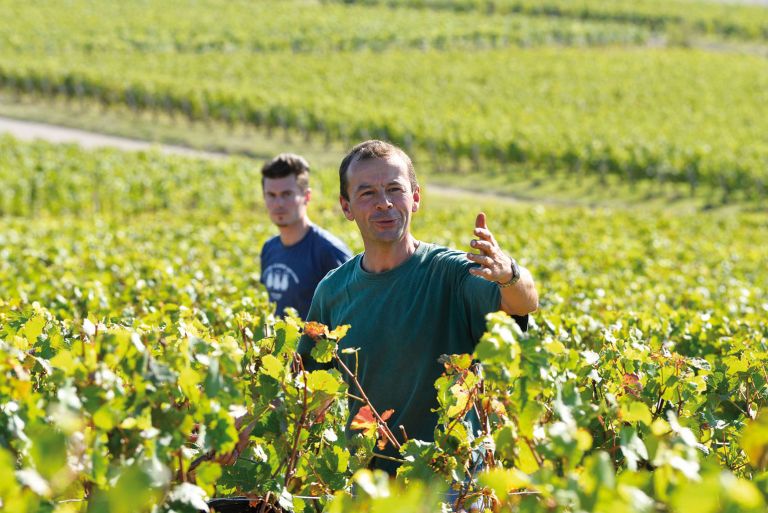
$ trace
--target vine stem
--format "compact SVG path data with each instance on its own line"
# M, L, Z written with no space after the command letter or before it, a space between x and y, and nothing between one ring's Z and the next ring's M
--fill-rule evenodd
M396 439L386 423L381 417L365 393L355 374L354 375L344 363L337 353L333 353L335 358L345 372L352 380L359 392L362 398L373 414L379 424L383 433L388 440L396 449L401 450L401 444Z
M302 413L295 434L293 443L292 452L288 461L284 485L287 487L289 481L295 471L295 466L297 458L299 437L307 418L307 403L308 405L307 390L308 386L306 374L304 371L303 364L298 356L294 356L302 375L304 383L302 405Z
M187 482L187 476L185 471L184 470L184 464L183 459L182 452L180 449L178 452L179 468L182 482Z
M365 402L362 398L348 392L347 391L347 396L360 402L366 403Z
M320 484L324 489L324 492L328 495L333 495L333 491L331 487L325 482L316 469L312 464L311 461L307 461L309 467L315 475L318 480Z
M536 462L540 469L543 465L543 462L540 455L537 452L533 443L530 439L526 437L522 437L528 446Z
M403 463L407 461L406 460L397 458L374 452L372 452L373 457L376 457L382 459L399 463Z

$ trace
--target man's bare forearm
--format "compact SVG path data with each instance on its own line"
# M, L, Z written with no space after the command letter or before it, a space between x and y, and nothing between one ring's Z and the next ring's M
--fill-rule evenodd
M522 316L533 312L538 309L538 295L532 275L526 268L520 266L520 278L514 285L500 289L501 295L501 302L500 309L508 314Z

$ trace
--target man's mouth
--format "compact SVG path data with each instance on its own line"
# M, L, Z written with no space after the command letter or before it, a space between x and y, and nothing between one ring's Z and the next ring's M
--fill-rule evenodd
M398 218L379 218L377 219L375 218L371 220L375 225L383 227L390 227L396 225L398 221Z

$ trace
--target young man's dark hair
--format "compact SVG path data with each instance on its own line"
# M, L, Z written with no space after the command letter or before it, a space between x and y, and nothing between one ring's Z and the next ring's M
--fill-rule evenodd
M290 153L282 153L273 158L272 160L264 164L261 171L262 177L262 188L266 178L274 179L281 178L291 175L295 175L297 184L302 191L306 191L309 185L309 176L310 168L308 162L302 157L298 155Z
M345 200L349 200L348 189L348 168L355 162L363 161L378 158L382 158L386 159L392 156L399 156L405 163L407 167L409 180L412 190L415 190L418 184L413 164L409 156L400 148L390 143L379 140L369 140L357 145L345 156L340 165L339 172L340 194Z

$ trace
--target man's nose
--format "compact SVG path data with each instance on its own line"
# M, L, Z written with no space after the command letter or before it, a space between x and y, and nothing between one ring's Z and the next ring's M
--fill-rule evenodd
M386 192L381 192L383 193L377 194L376 208L380 210L385 210L393 208L393 204L389 196Z

